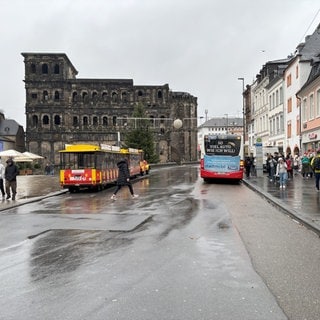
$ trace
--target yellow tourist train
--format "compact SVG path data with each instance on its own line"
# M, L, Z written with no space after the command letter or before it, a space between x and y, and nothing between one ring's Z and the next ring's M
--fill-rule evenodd
M81 189L88 189L101 190L105 188L108 184L112 184L116 182L118 175L118 170L117 163L123 158L127 159L130 172L130 177L134 178L140 175L148 174L150 168L148 163L144 158L144 152L141 150L131 148L125 149L117 146L103 145L75 144L73 145L66 145L64 150L60 150L60 183L61 187L67 189L71 192L79 191Z

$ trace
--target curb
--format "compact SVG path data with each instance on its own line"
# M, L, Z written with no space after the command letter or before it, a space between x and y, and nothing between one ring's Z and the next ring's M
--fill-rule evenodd
M67 189L63 189L63 190L50 193L45 195L34 197L33 197L26 199L12 200L4 202L4 207L0 207L0 212L3 211L23 205L39 201L46 198L52 197L63 194L68 192L68 190Z

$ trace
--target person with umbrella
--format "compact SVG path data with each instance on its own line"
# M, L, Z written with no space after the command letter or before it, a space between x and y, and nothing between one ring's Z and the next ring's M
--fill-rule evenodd
M16 177L17 176L19 172L18 168L14 163L12 158L8 158L7 162L6 160L7 165L5 169L5 187L7 196L6 199L10 199L11 197L11 192L12 194L12 200L15 200L16 192L17 188L17 184Z

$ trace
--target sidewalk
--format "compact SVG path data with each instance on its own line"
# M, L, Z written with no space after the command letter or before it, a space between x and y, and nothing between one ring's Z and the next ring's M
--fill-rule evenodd
M0 200L0 211L1 211L27 203L33 202L48 197L67 192L67 189L61 189L59 182L59 178L57 175L53 176L49 175L27 175L23 176L17 176L17 191L16 200L13 201L12 199L7 200L5 199ZM1 199L1 193L0 198Z
M300 174L295 175L292 179L289 180L286 189L279 189L279 183L275 184L269 180L265 173L262 177L250 177L250 179L244 179L243 182L249 187L259 193L269 201L279 207L293 218L320 235L320 193L316 191L314 178L303 179Z

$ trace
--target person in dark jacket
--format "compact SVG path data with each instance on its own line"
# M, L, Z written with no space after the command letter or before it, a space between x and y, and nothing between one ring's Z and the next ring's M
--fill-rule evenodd
M16 177L17 176L19 172L18 168L14 163L12 159L13 158L10 158L6 161L7 165L5 169L5 187L7 196L6 199L10 199L11 197L11 192L12 194L12 200L15 200L16 192L17 188L17 184Z
M117 186L115 191L111 197L112 200L116 200L116 195L117 193L122 187L127 185L130 191L132 198L137 198L138 196L139 195L135 195L133 189L132 185L130 181L130 173L127 160L126 159L122 159L117 163L118 171Z

